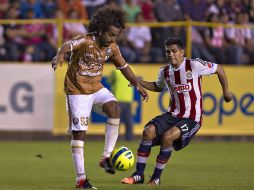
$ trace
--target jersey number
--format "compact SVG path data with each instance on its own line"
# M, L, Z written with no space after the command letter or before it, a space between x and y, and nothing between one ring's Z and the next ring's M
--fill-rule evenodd
M182 131L188 131L188 127L187 124L184 124L184 125L180 127Z
M88 124L88 117L81 117L81 125L83 126L87 126Z

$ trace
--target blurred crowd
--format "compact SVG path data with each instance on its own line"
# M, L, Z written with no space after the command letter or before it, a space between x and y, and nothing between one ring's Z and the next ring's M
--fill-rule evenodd
M201 58L209 61L226 64L254 64L254 30L249 27L254 21L254 0L0 0L0 19L65 19L89 20L97 9L105 4L109 4L113 7L120 7L126 11L128 22L133 23L159 22L174 21L184 21L188 20L218 23L226 23L238 24L245 27L223 27L219 25L215 27L192 27L192 58ZM39 62L50 61L56 53L58 37L57 28L56 24L46 24L38 22L34 23L20 24L11 22L0 24L0 60L5 61ZM165 61L164 50L163 52L164 40L169 36L181 37L184 41L186 38L186 27L166 27L150 28L146 26L136 27L133 26L124 31L118 38L118 44L124 58L131 63L160 63ZM63 41L66 41L78 34L83 34L87 32L86 26L80 23L64 22L63 29Z

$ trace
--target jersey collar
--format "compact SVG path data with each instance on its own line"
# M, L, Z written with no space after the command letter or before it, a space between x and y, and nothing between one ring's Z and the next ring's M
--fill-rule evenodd
M186 60L186 57L184 57L183 61L177 69L176 69L171 65L169 64L170 67L168 68L173 71L177 71L181 69L183 67Z

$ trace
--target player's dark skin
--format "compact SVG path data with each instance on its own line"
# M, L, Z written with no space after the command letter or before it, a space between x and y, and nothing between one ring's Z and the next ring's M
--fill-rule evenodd
M184 50L176 46L178 45L170 45L165 47L166 56L169 63L175 68L181 67L180 66L184 59ZM179 139L181 136L181 132L179 128L175 126L172 127L163 134L161 141L161 145L163 149L164 148L172 147L174 141ZM231 93L228 89L227 81L226 76L224 70L221 65L218 65L216 73L217 74L222 87L225 102L229 102L231 101L233 97ZM143 137L142 137L144 141L152 141L156 136L156 132L154 124L150 124L145 127L145 128L143 132ZM151 82L140 80L140 84L146 89L151 91L160 92L164 90L157 87L156 82Z

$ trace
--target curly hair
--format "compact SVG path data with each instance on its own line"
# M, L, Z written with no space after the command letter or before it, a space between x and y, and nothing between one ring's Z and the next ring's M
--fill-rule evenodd
M103 33L109 30L109 26L116 26L114 27L125 29L126 17L125 13L122 9L118 8L112 8L109 6L105 6L103 7L98 9L94 15L93 15L88 27L88 32L98 33L99 31Z

